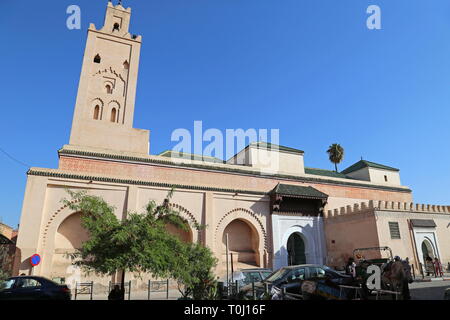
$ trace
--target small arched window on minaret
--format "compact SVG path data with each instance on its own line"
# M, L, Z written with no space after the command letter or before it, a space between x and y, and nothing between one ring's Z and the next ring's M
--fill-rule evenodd
M113 108L111 111L111 122L116 122L116 112L117 114L116 108Z
M120 30L120 26L119 23L115 22L117 23L114 23L113 30L113 32L117 30L118 31Z
M96 105L94 109L94 120L98 120L99 119L100 111L100 106L98 105Z
M107 84L105 87L106 93L108 94L112 94L112 88L110 84Z
M101 62L101 58L99 54L97 54L94 59L94 63L100 63Z
M129 69L129 65L128 61L125 61L123 65L124 69L127 70Z

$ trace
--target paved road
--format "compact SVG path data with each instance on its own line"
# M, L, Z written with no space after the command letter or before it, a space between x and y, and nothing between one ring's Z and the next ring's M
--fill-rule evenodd
M415 282L410 285L410 290L411 296L413 300L444 300L444 295L445 289L450 288L450 281L432 281L430 282Z

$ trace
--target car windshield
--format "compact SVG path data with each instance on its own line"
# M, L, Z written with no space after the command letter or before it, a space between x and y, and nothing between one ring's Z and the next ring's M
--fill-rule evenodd
M246 272L244 273L243 273L245 277L244 283L247 284L249 284L253 282L260 282L262 280L260 275L259 272Z
M263 272L261 273L263 280L269 277L272 273L270 272Z
M284 277L290 270L285 268L281 268L270 275L265 281L272 282L276 281Z
M14 282L14 279L10 279L8 280L7 280L0 282L0 290L5 290L9 289L13 286Z
M326 273L329 274L338 275L338 276L342 274L336 270L331 268L327 266L323 266L322 269L323 267L323 271L324 269Z

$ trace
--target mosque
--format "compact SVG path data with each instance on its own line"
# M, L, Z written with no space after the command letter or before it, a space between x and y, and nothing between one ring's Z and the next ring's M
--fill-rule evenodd
M425 256L437 257L445 264L450 261L450 206L413 204L412 190L401 184L399 169L363 160L340 172L304 167L304 151L288 147L261 142L253 142L227 161L192 155L181 157L170 151L155 156L149 153L149 131L133 128L135 101L142 36L129 33L131 9L108 2L104 24L100 29L90 23L69 142L58 151L59 163L56 169L32 167L27 173L27 181L17 242L16 273L34 274L54 279L69 277L72 269L66 254L81 246L88 236L80 224L80 214L63 205L60 200L67 197L66 190L88 190L89 194L100 196L116 208L116 214L120 219L130 211L141 211L150 200L161 203L171 188L176 188L170 205L191 222L206 225L204 230L183 231L169 226L168 231L178 235L185 241L200 243L210 248L218 259L217 274L225 273L225 235L227 234L235 268L264 267L275 269L286 265L312 263L341 267L356 247L390 246L395 254L409 259L419 271ZM279 160L277 171L263 172L260 157L269 154ZM37 252L43 261L34 268L30 265L29 258ZM107 284L111 277L99 278L95 282Z

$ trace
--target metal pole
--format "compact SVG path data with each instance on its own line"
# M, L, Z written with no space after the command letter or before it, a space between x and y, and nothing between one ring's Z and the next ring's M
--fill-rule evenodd
M151 280L148 280L148 300L150 300L151 285Z
M91 281L91 291L90 300L94 299L93 298L93 281Z
M254 300L256 300L255 285L254 281L252 281L252 295Z
M167 279L167 289L166 298L168 301L169 297L169 279Z
M229 294L229 278L228 261L228 253L229 255L228 246L228 232L226 235L226 273L227 289L227 297Z
M234 274L233 258L233 253L230 253L231 263L231 281L234 282L234 277L233 272Z

